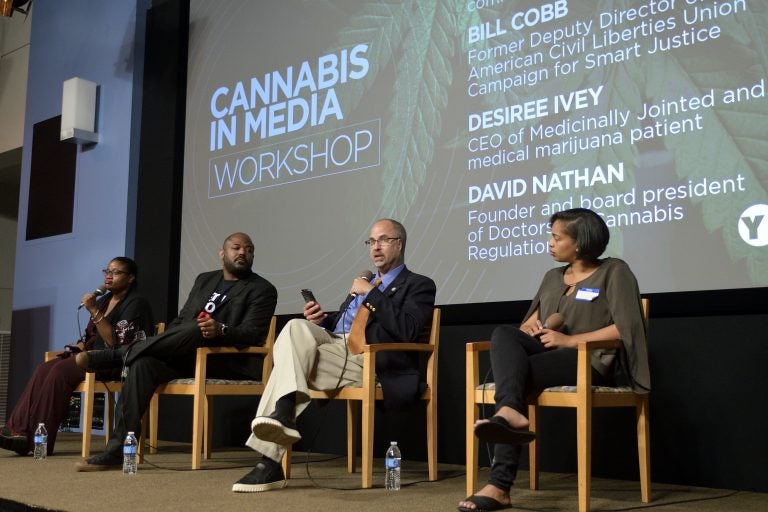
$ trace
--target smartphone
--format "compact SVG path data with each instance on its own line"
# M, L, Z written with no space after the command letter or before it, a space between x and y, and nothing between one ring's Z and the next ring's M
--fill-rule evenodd
M302 288L301 293L302 296L305 301L305 303L310 301L317 302L317 301L314 296L312 291L309 289L303 289Z

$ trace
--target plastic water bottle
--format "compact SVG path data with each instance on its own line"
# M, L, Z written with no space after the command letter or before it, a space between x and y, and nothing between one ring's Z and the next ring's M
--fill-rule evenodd
M34 434L34 448L33 455L35 460L45 460L47 457L47 442L48 434L46 429L44 423L39 423L37 428Z
M135 475L137 472L137 449L138 443L133 431L129 431L126 437L123 447L123 474L130 475Z
M396 441L392 441L386 453L385 460L385 467L386 471L385 476L385 490L396 491L400 490L401 484L400 469L401 471L401 453Z

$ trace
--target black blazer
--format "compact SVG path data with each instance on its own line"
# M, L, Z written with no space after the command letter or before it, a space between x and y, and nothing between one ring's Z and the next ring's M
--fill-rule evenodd
M227 336L220 336L206 343L210 345L232 345L249 346L263 345L277 302L277 290L270 282L255 273L251 273L248 277L239 280L229 289L227 300L216 309L212 316L216 320L229 326ZM187 322L195 322L198 315L223 276L223 270L217 270L198 275L186 302L176 318L169 323L169 329Z
M430 326L435 301L436 287L433 280L425 276L414 273L405 268L386 290L373 289L367 295L361 307L367 307L371 312L366 328L366 340L368 344L388 342L412 342L425 341L425 334ZM417 401L421 390L418 353L409 352L388 352L378 354L376 360L376 373L381 383L384 396L384 404L386 408L399 408ZM338 313L329 317L323 322L323 326L332 330L352 299L351 295L342 304Z

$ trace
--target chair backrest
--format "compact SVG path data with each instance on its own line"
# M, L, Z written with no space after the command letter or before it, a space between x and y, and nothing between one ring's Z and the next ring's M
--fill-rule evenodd
M428 344L434 347L432 355L428 359L426 373L426 382L430 389L436 389L438 368L437 364L438 356L439 342L440 326L441 312L440 308L434 307L433 312L432 323L428 340Z
M273 315L271 319L267 335L265 339L264 347L266 351L262 365L262 377L261 382L266 385L271 374L273 363L273 349L276 337L276 329L277 317Z
M642 313L645 325L647 331L649 327L649 299L647 298L642 298L641 301Z

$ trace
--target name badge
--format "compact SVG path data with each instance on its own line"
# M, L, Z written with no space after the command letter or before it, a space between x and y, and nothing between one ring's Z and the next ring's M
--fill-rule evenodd
M575 298L577 300L587 301L589 302L593 301L598 297L600 292L599 289L585 288L578 288Z

